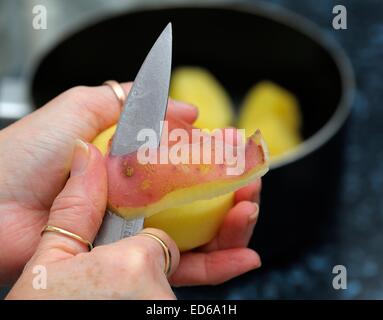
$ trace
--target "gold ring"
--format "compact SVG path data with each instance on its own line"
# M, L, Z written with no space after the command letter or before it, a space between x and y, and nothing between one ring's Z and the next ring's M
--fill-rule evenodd
M62 234L71 238L77 240L82 243L88 246L90 252L93 248L93 247L92 243L84 239L80 236L78 235L61 228L53 226L47 225L45 226L44 226L41 232L41 234L45 233L46 232L55 232L61 234Z
M124 106L125 100L126 100L126 96L124 91L122 87L117 81L113 80L109 80L102 83L108 86L112 89L119 101L121 105L121 107Z
M155 240L160 244L162 248L164 253L165 261L164 271L165 275L168 275L170 273L171 267L171 262L172 264L171 257L171 253L168 247L164 241L157 236L151 233L147 232L140 232L136 235L142 235L147 236Z

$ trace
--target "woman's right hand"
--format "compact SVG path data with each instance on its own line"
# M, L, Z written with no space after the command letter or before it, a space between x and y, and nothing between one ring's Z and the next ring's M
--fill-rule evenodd
M174 299L175 297L164 271L165 265L165 257L163 249L159 242L152 238L144 235L138 235L121 240L113 244L97 247L89 253L87 246L80 242L64 235L53 232L45 232L42 236L41 240L35 253L24 269L22 274L8 295L6 299ZM94 146L79 141L76 146L72 163L71 175L64 188L54 201L49 216L48 224L57 227L67 230L93 242L102 221L105 210L107 197L107 178L105 165L102 155ZM175 243L167 234L160 230L154 229L144 229L165 242L171 253L171 269L169 276L176 269L179 262L179 252ZM46 289L36 286L36 282L42 284L46 279Z

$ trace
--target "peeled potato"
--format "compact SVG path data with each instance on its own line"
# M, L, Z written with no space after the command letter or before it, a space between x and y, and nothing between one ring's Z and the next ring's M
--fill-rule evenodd
M246 129L246 136L250 136L256 129L260 129L268 146L271 157L280 155L288 151L298 145L302 140L300 130L302 119L298 102L296 98L291 93L279 86L269 81L263 81L253 87L246 96L240 112L238 123L238 127Z
M170 89L170 96L174 99L190 103L194 105L198 108L199 114L194 126L199 128L213 130L213 129L226 127L232 125L233 119L233 112L230 99L228 95L222 86L214 76L210 72L205 69L197 67L180 67L173 72Z
M301 125L301 115L297 99L289 92L283 88L269 81L263 81L253 87L246 96L243 105L242 104L239 120L239 127L244 127L245 128L255 121L261 121L264 116L272 116L281 119L286 124L287 128L295 131L300 129Z

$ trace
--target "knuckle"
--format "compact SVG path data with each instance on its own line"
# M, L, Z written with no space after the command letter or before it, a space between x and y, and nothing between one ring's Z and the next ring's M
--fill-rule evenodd
M102 128L102 120L105 116L105 109L104 107L107 102L102 96L94 87L82 86L76 86L66 91L64 95L66 99L72 102L73 112L77 114L81 117L85 115L88 120L88 124L93 127L97 129Z
M153 264L154 259L152 254L150 253L146 247L139 245L137 245L131 248L130 248L128 252L127 251L126 259L128 259L131 268L135 271L140 272L143 270L151 269L151 267Z
M60 96L65 103L66 103L66 107L70 107L74 109L72 110L78 110L79 108L77 107L81 107L80 109L81 109L88 106L89 97L93 96L92 88L91 87L83 86L76 86L69 89L60 95Z
M89 93L90 88L86 86L77 86L73 87L64 92L64 95L69 98L74 99L76 100L80 98L88 95Z
M160 264L157 256L146 243L137 241L129 243L129 247L125 250L123 256L120 253L119 260L129 269L129 273L133 278L138 279L144 274L154 276L157 272L158 268ZM121 256L123 257L121 260Z

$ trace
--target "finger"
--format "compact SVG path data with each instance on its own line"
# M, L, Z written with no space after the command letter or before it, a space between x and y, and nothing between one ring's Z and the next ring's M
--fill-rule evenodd
M96 87L85 87L93 90L92 95L93 99L99 95L106 101L101 100L101 103L92 103L92 106L88 105L90 102L86 103L86 107L89 108L92 113L102 117L101 118L102 120L105 111L108 111L109 106L112 106L111 114L107 116L111 118L106 124L102 123L98 125L99 129L99 132L103 130L116 123L123 108L123 105L121 105L114 92L109 86L103 85ZM175 100L169 98L167 110L167 114L171 115L189 123L193 123L196 119L198 115L198 111L197 108L189 104ZM132 86L132 82L122 83L121 84L127 98ZM90 93L88 97L89 99Z
M93 242L101 224L103 216L105 211L107 198L107 177L106 170L103 158L100 152L93 146L78 140L76 144L71 167L71 174L63 190L55 199L51 208L47 224L48 225L61 228L77 235L86 240ZM39 249L43 251L54 249L73 255L81 252L85 252L89 250L86 244L67 236L54 232L45 232L42 237L40 244Z
M148 234L140 233L134 236L126 238L112 244L99 246L86 255L95 260L94 263L99 263L95 267L102 266L98 273L103 274L112 281L118 280L118 284L114 283L114 287L119 287L122 292L133 288L133 299L176 299L165 273L166 263L163 242L168 248L172 258L171 265L171 275L176 269L179 263L179 252L177 247L173 240L164 232L159 229L148 228L141 231ZM80 254L75 258L81 258Z
M115 124L119 118L122 106L112 89L108 85L95 86L97 87L80 86L69 89L58 96L34 113L35 118L41 116L45 119L57 119L56 127L70 128L74 138L79 137L83 140L88 141L92 140L102 131ZM130 90L133 83L121 83L122 88L127 95ZM75 122L76 126L71 127L70 122Z
M174 273L178 266L180 258L179 250L175 242L163 231L159 229L151 228L146 228L136 235L132 237L126 238L116 243L115 246L120 247L122 251L128 250L132 246L138 247L140 251L147 253L145 258L150 259L148 262L153 262L153 268L161 274L165 274L166 262L166 258L163 246L161 244L158 240L149 235L153 235L163 241L169 251L170 257L170 272L166 275L169 276Z
M192 252L183 254L180 261L179 267L170 279L171 285L176 286L203 285L212 285L219 284L256 268L260 267L261 263L259 256L255 251L247 248L239 248L237 249L232 249L216 251L209 253L197 253Z
M260 194L262 186L261 179L257 179L256 181L251 183L235 192L235 203L238 203L242 201L249 201L256 202L259 206L260 200Z
M190 124L194 123L198 116L198 109L194 106L190 104L179 101L169 98L169 101L167 110L167 114L169 114L182 120Z
M146 241L150 241L152 245L155 245L158 253L158 249L160 248L162 253L161 252L162 259L158 259L162 262L162 270L165 270L165 255L162 247L157 240L147 236L147 234L151 234L157 237L162 240L165 244L169 251L170 259L170 267L169 272L165 275L171 276L177 268L179 264L180 257L180 253L178 248L176 244L172 238L168 234L163 231L159 229L151 228L145 228L136 236L140 237L144 237Z
M95 86L97 87L80 86L69 89L46 104L46 105L27 117L29 119L33 118L35 121L43 123L45 127L48 123L58 131L61 127L72 134L73 138L80 137L82 140L89 141L93 140L99 133L113 125L118 121L122 108L123 107L112 89L108 85ZM194 122L197 117L198 113L196 108L190 105L172 100L169 103L168 112L190 123ZM131 82L120 83L127 97L132 85ZM52 119L57 119L52 124Z
M169 98L168 103L167 110L167 114L169 114L180 119L189 123L193 123L196 119L198 115L198 109L192 105L184 102L179 101ZM111 105L112 104L116 105L116 101L118 105L117 111L118 115L119 115L123 107L119 102L114 92L109 86L103 85L104 86L95 87L93 88L101 92L102 89L104 95L107 95L110 100L107 105ZM127 97L129 93L133 83L120 83L125 93L126 97ZM113 124L118 121L118 116L116 121L111 124ZM98 93L94 92L93 96Z
M257 204L248 201L244 201L237 204L229 211L224 220L217 236L209 243L201 248L202 251L209 252L225 249L247 247L248 244L253 232L258 216L259 209Z

